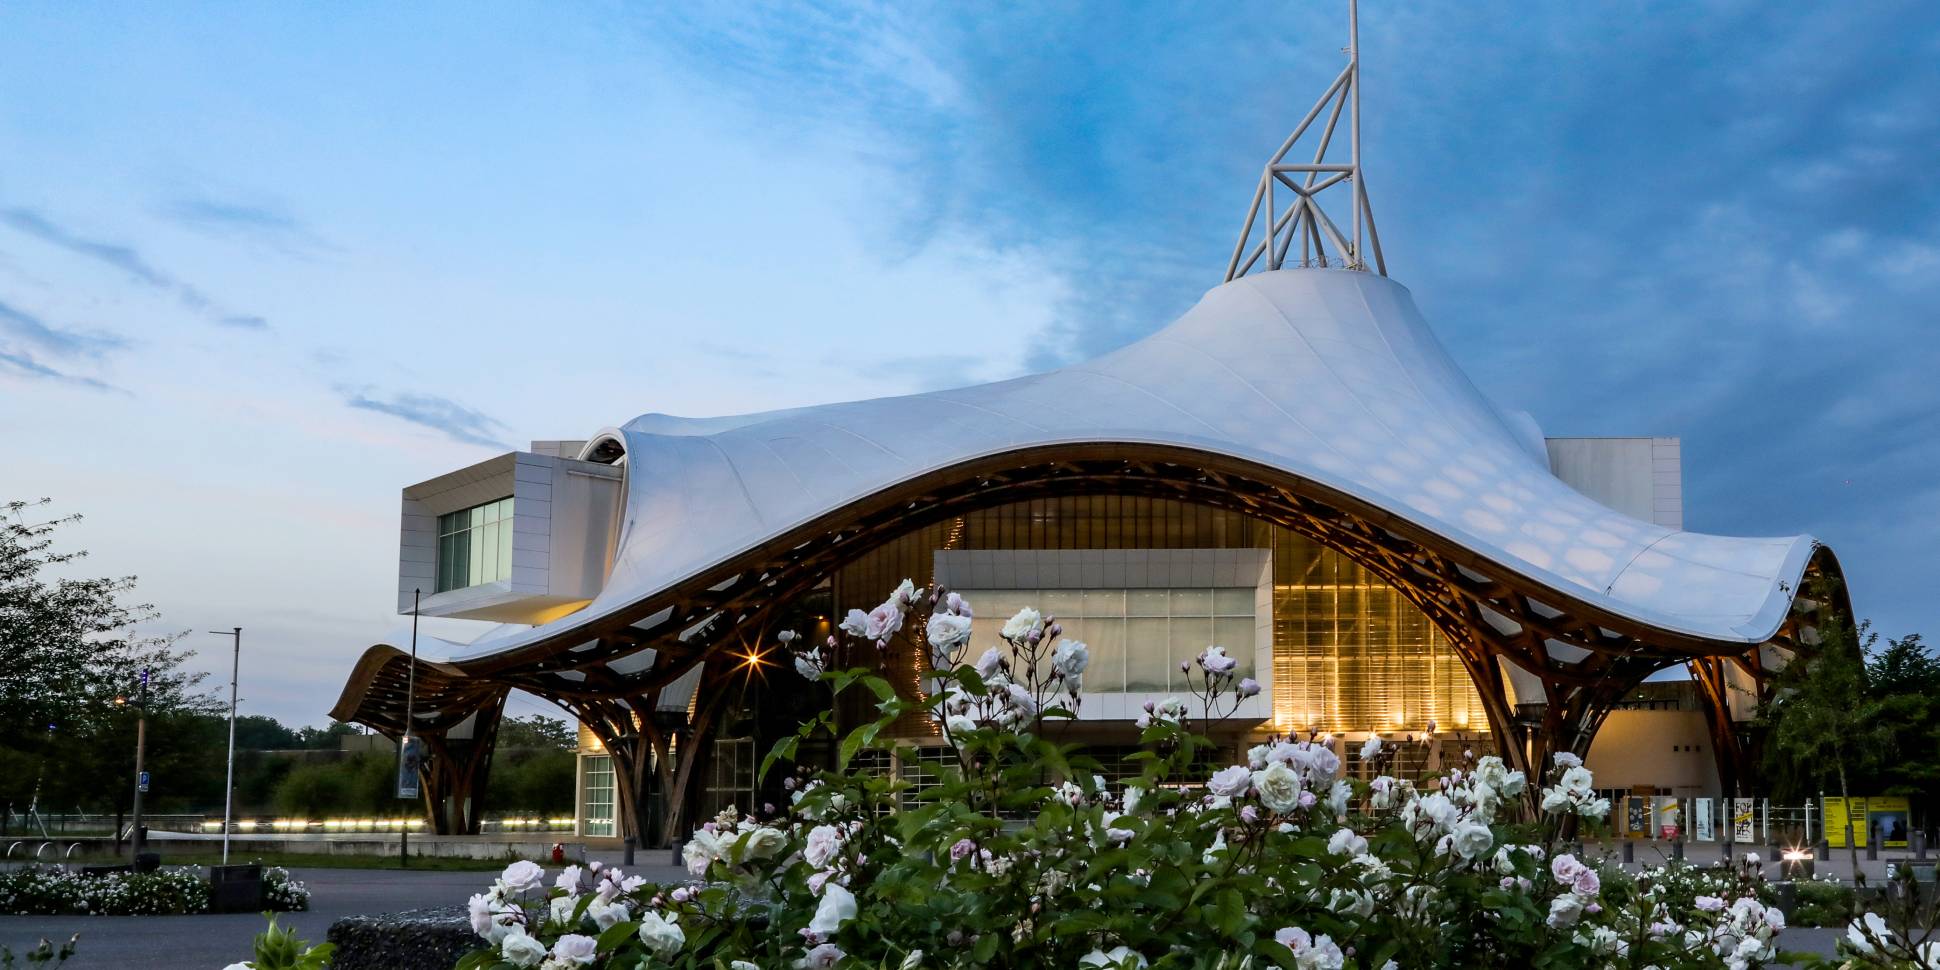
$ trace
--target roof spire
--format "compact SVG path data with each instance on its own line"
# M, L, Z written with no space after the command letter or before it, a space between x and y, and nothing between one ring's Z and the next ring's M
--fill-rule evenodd
M1371 253L1373 271L1387 275L1361 169L1360 74L1357 0L1348 0L1349 42L1345 52L1349 62L1266 164L1224 277L1228 282L1258 267L1264 257L1266 270L1276 270L1288 266L1335 266L1364 271L1370 269L1366 256ZM1344 233L1319 205L1319 193L1345 181L1351 185L1354 218L1350 233ZM1289 163L1286 158L1324 110L1328 112L1310 163ZM1346 162L1328 160L1328 152L1343 111L1349 115L1349 157ZM1261 227L1264 238L1255 240L1254 228L1264 207L1267 215ZM1282 189L1292 195L1283 209L1279 202Z

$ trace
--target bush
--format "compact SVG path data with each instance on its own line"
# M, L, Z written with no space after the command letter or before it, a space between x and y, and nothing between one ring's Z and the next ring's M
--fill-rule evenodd
M762 773L827 737L836 753L834 770L802 771L789 779L793 803L765 819L724 813L695 831L682 856L699 883L655 887L607 867L569 867L553 879L532 863L516 863L469 904L472 927L488 944L460 961L461 970L501 966L909 968L917 967L1290 968L1493 966L1747 968L1773 959L1783 917L1765 902L1753 873L1657 870L1626 881L1572 855L1561 833L1577 824L1594 826L1609 809L1578 760L1560 755L1543 790L1493 757L1469 759L1437 777L1409 780L1387 774L1396 752L1372 740L1361 754L1379 776L1366 782L1341 777L1338 753L1316 739L1270 738L1237 763L1194 724L1219 720L1260 689L1216 646L1199 654L1193 699L1150 704L1141 720L1140 777L1113 791L1080 747L1053 742L1043 728L1078 706L1089 650L1030 609L1005 623L1004 642L968 664L969 605L939 592L926 629L935 676L925 705L904 701L889 683L860 669L831 674L820 644L795 654L796 668L840 691L867 689L881 717L838 737L833 705L770 753ZM919 752L884 735L910 713L932 716L950 755L927 787L850 768L862 751L887 749L909 762ZM882 646L923 598L907 583L876 611L844 621L859 650Z
M1795 883L1796 904L1790 918L1793 925L1804 927L1844 927L1856 910L1856 897L1853 889L1840 883L1836 878L1827 877Z
M0 872L0 913L26 915L170 915L208 912L211 891L204 875L194 867L166 868L147 873L120 872L89 876L52 866L26 866ZM265 906L276 911L308 909L309 891L280 867L265 870Z
M299 912L308 910L310 902L310 892L304 884L293 879L287 869L280 867L265 867L262 877L264 906L272 912Z

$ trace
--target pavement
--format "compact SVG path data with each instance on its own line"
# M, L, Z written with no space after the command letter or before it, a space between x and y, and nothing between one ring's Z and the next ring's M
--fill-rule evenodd
M249 958L253 939L266 925L259 914L96 917L86 916L0 916L0 943L20 954L45 936L58 942L77 932L81 935L77 956L66 965L67 970L215 970ZM309 943L324 942L330 924L346 916L460 905L494 878L490 872L418 872L394 870L296 869L292 874L312 890L311 911L279 915L279 924L294 928ZM1831 955L1840 931L1829 929L1793 929L1783 934L1782 948ZM657 882L677 881L686 877L685 871L664 863L650 864L644 859L631 870Z
M62 970L217 970L250 957L253 938L267 925L260 913L168 916L0 916L0 942L18 954L34 946L42 936L59 943L78 931L81 939L76 956ZM468 897L482 890L495 877L492 872L331 869L294 869L292 875L312 890L310 911L278 915L278 924L294 928L301 938L313 944L325 941L330 924L346 916L463 905ZM686 874L667 865L636 866L638 873L655 881L671 881Z

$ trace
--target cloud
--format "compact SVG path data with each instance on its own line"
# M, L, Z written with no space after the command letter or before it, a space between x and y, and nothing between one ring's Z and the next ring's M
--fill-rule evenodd
M0 330L58 356L97 358L126 346L126 341L117 335L101 332L84 332L55 327L36 316L0 300Z
M1908 0L1862 5L1704 3L1641 16L1630 6L1488 2L1363 10L1364 154L1387 261L1477 384L1561 434L1677 434L1685 439L1688 522L1695 528L1743 535L1812 530L1840 550L1859 608L1902 633L1931 600L1918 586L1931 554L1903 523L1931 519L1929 483L1940 479L1940 350L1932 307L1939 305L1940 117L1928 105L1940 81L1940 6ZM941 9L910 17L839 2L805 15L777 6L636 8L636 35L702 84L720 87L771 118L776 132L841 131L882 174L874 213L887 253L913 253L951 236L1035 252L1069 284L1035 350L1039 368L1101 353L1162 326L1218 281L1261 164L1341 65L1342 11L1258 3L1122 11L1084 2L1055 8Z
M231 315L220 318L217 322L225 326L243 329L263 330L269 327L268 321L263 317L255 315Z
M390 394L386 400L371 396L369 389L339 389L349 407L387 415L440 432L455 441L498 449L510 449L509 445L495 436L506 428L502 423L466 406L436 395L405 393Z
M94 378L69 374L40 363L24 352L13 351L0 346L0 368L31 378L46 379L104 391L119 390L111 385Z
M214 322L227 324L233 315L219 309L214 302L196 287L174 278L158 269L139 252L130 246L87 238L53 222L32 208L0 208L0 223L48 244L105 265L152 289L173 294L187 309L210 317ZM234 317L261 321L261 317ZM267 328L267 321L262 321L261 328Z
M171 200L160 208L164 216L187 228L211 236L241 239L263 245L289 255L303 256L333 248L293 214L271 206L215 199L204 196L191 196Z

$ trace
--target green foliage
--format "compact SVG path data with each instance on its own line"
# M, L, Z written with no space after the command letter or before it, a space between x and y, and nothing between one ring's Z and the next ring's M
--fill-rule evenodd
M132 785L103 785L104 779L131 776L135 711L114 704L116 696L136 697L140 671L150 672L146 701L158 807L205 784L199 768L211 739L197 716L213 713L219 706L200 685L203 675L183 669L192 653L175 648L176 636L137 636L130 631L157 618L152 606L125 602L134 589L134 578L73 578L54 575L72 570L86 553L56 549L57 531L79 517L42 518L47 501L0 503L0 655L7 659L0 667L0 800L25 806L39 790L42 805L112 811L130 801Z
M89 914L96 915L168 915L205 912L209 904L209 886L198 871L188 868L169 868L147 873L116 873L87 877L55 867L25 866L0 872L0 913L31 915Z
M1864 622L1855 627L1839 616L1818 625L1820 642L1805 647L1774 679L1771 699L1758 711L1758 725L1765 733L1763 776L1770 782L1774 799L1796 802L1823 792L1840 795L1899 794L1940 798L1940 662L1917 634L1879 646L1880 638ZM1809 593L1814 598L1831 598L1833 587L1822 583Z
M1430 779L1340 779L1340 758L1324 743L1277 738L1241 755L1199 730L1192 713L1232 710L1230 681L1216 681L1210 649L1196 703L1160 702L1142 718L1138 777L1111 791L1092 756L1055 733L1087 659L1040 668L1056 624L1006 638L1011 658L964 666L960 647L935 647L931 710L901 698L889 681L860 669L820 675L837 700L772 749L761 771L784 772L794 801L770 819L722 813L695 832L682 857L700 884L628 887L620 873L573 871L559 885L535 866L515 865L471 904L474 926L490 944L461 960L463 970L567 961L598 968L852 967L856 968L1143 967L1159 970L1379 967L1746 967L1769 959L1780 920L1753 872L1674 870L1623 882L1574 857L1558 841L1562 813L1596 815L1593 780L1583 767L1558 765L1541 800L1496 758L1480 759ZM945 745L919 749L895 727L934 715ZM857 627L881 629L887 610L918 599L905 588ZM875 716L848 731L836 730L833 710L872 710ZM924 770L884 775L869 751ZM804 751L828 751L828 768L798 763ZM1366 761L1382 772L1394 762L1378 745ZM821 666L818 644L800 659L810 671ZM1230 765L1209 779L1204 765Z
M49 939L41 938L36 946L20 957L28 966L39 967L51 962L57 966L64 963L73 956L78 947L78 932L57 948ZM0 944L0 970L13 970L16 966L16 957L10 948Z
M500 724L497 743L500 750L532 749L571 752L576 751L577 739L572 725L563 719L537 714L521 717L506 717Z
M548 817L569 816L573 813L577 767L576 756L571 750L527 749L498 751L488 777L486 803L492 811Z
M416 804L399 801L395 796L396 755L387 751L366 751L342 758L298 764L288 770L275 790L274 801L277 812L285 816L299 818L318 818L347 815L394 815L403 807L416 812Z
M253 958L244 965L252 970L327 970L334 946L328 943L312 946L297 937L294 931L278 925L275 915L265 914L269 921L266 930L254 937Z
M1795 884L1796 902L1790 917L1791 925L1802 927L1842 927L1851 919L1856 907L1856 898L1853 888L1835 881L1800 881Z

